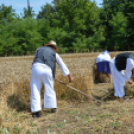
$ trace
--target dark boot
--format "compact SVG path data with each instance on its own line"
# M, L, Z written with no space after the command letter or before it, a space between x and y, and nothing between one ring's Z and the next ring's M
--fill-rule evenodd
M114 96L114 100L119 100L119 97L118 96Z
M103 83L100 79L99 83Z
M51 113L56 113L57 112L57 108L53 108L52 110L51 108Z
M41 117L42 116L39 110L38 112L32 113L32 117Z

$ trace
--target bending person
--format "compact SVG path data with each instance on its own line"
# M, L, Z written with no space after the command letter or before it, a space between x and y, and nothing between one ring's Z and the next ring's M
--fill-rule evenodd
M134 54L132 53L121 53L123 54L119 54L115 57L113 59L110 66L111 66L111 71L113 79L114 84L114 88L115 92L114 95L117 99L119 97L121 101L124 100L128 100L125 97L125 93L124 89L125 81L131 84L133 83L129 81L131 77L132 73L133 75L134 63ZM122 72L122 70L125 70L125 73Z
M99 74L100 83L102 83L102 74L105 73L106 73L109 79L109 82L111 82L111 77L110 64L111 58L108 51L106 50L102 52L98 55L100 56L97 56L96 60L97 70Z
M49 44L45 44L45 46L39 47L36 51L36 52L32 67L31 78L30 86L31 90L31 108L32 116L35 117L40 117L41 115L40 110L41 112L41 100L40 91L42 87L42 83L43 83L45 87L44 100L44 108L47 109L51 109L51 112L56 112L57 104L56 98L56 94L54 88L54 81L56 70L56 62L62 71L64 76L68 76L69 80L69 82L71 82L73 81L73 77L71 76L69 71L67 67L64 63L60 57L56 52L60 51L59 50L55 42L54 41L50 41Z

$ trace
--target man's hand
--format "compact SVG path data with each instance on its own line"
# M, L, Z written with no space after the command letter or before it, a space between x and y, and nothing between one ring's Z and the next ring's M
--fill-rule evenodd
M74 80L74 79L69 73L68 77L69 79L69 83L73 82Z

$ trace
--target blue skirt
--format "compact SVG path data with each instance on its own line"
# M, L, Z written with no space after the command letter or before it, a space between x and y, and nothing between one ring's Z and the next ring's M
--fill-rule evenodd
M103 61L103 62L96 63L98 72L100 73L101 72L111 74L110 66L110 62L106 61Z

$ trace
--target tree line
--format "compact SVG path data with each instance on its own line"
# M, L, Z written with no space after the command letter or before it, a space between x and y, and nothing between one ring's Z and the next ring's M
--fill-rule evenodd
M45 43L47 43L51 40L55 40L60 49L60 53L71 53L82 52L101 51L106 48L110 51L125 51L134 49L134 30L133 32L134 26L134 0L103 0L102 7L97 7L96 3L89 0L53 0L52 4L46 4L42 6L38 14L36 15L32 7L28 8L24 8L24 10L20 17L11 6L7 6L3 4L0 7L0 56L11 55L20 55L33 54L37 48Z

